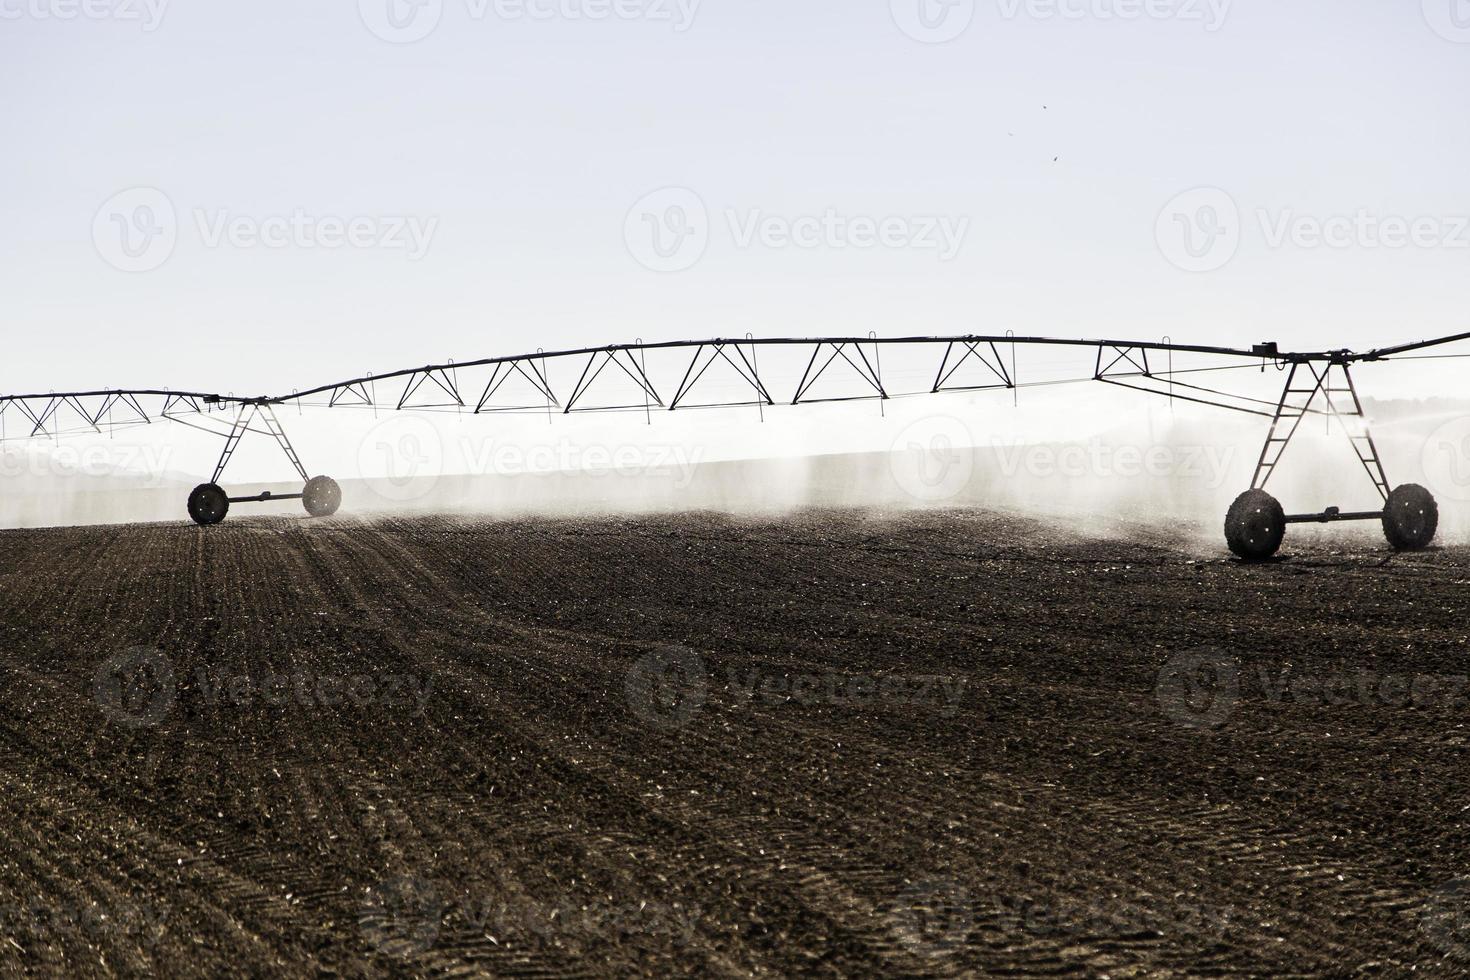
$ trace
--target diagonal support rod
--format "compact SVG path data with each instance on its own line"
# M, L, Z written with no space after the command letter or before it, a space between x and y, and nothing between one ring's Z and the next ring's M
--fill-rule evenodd
M628 348L598 350L591 355L562 413L569 414L575 411L595 411L600 409L576 409L576 404L587 392L609 364L615 365L640 389L645 399L645 404L634 406L618 406L618 408L647 408L650 403L661 408L666 407L639 361L632 356L632 349ZM600 355L603 359L589 378L589 373ZM615 356L619 352L623 353L628 363L624 363Z
M704 375L718 360L722 360L734 370L746 384L750 385L757 398L757 402L723 402L708 406L694 407L732 407L753 404L774 405L774 401L766 390L757 373L737 342L734 346L741 363L737 364L726 352L727 342L718 340L698 347L669 407L670 412L677 409ZM710 353L702 368L700 362L708 346Z
M547 408L560 407L558 402L543 371L532 358L524 358L497 363L475 408L475 415L487 411L512 411L517 409L488 407L490 400L514 375L518 374L535 388L540 396L545 399Z
M985 357L979 350L980 342L960 341L966 349L951 367L950 360L954 351L954 343L948 344L931 392L936 394L945 391L967 391L1014 387L1014 381L1006 370L1005 365L993 342L989 343L991 353L994 358L993 362ZM1000 384L948 387L949 380L972 358L979 361L999 380Z
M795 405L802 404L805 395L839 357L851 367L875 391L874 395L816 399L807 399L808 403L816 402L851 401L876 397L887 401L889 396L875 370L863 351L859 341L821 341L815 344L811 358L803 375L791 404ZM813 368L824 347L832 347L832 352L820 368L813 372ZM844 350L849 346L853 347L862 363L861 368Z
M242 406L233 423L229 433L225 435L226 442L210 482L215 484L219 483L239 444L247 432L261 432L261 430L250 428L250 424L257 416L264 424L264 434L270 435L277 443L303 481L308 481L309 477L299 457L280 423L272 406L251 403Z
M1252 480L1252 489L1264 489L1300 428L1302 421L1309 415L1324 415L1339 422L1361 464L1382 499L1386 501L1391 491L1391 486L1357 394L1350 367L1346 361L1333 361L1326 364L1319 370L1315 364L1299 362L1292 363ZM1348 395L1352 401L1350 410L1340 409L1333 395ZM1334 387L1334 372L1340 373L1342 387ZM1305 395L1305 401L1298 403L1292 397ZM1324 408L1314 408L1319 398ZM1310 374L1310 388L1307 380L1302 374Z

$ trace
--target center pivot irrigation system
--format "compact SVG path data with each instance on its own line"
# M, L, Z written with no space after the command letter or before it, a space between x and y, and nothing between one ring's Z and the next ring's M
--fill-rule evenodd
M1394 549L1411 550L1429 546L1438 528L1438 507L1430 492L1415 484L1392 486L1368 426L1353 378L1356 365L1399 358L1423 358L1422 351L1469 339L1468 333L1360 353L1348 351L1283 352L1272 342L1246 349L1151 342L1001 336L788 338L637 343L448 363L367 376L279 396L246 397L163 389L124 389L0 396L0 439L35 440L168 421L207 431L225 440L211 479L190 493L187 512L204 527L223 522L232 504L300 500L313 518L334 515L341 503L341 489L330 476L309 476L275 411L283 406L411 411L535 412L556 413L643 411L757 406L762 411L777 404L758 366L762 355L784 350L806 364L789 404L897 398L912 395L1019 389L1017 348L1084 348L1096 352L1091 376L1031 384L1096 381L1179 400L1267 417L1272 421L1249 488L1229 507L1224 530L1229 549L1245 560L1262 560L1277 554L1288 524L1377 519ZM1304 420L1311 415L1339 425L1383 503L1382 509L1349 513L1332 506L1319 513L1288 514L1265 488ZM304 484L301 493L230 496L219 484L236 449L246 434L265 435L277 443ZM1204 372L1273 367L1285 377L1279 399L1265 400L1202 386L1193 377ZM899 391L883 380L883 355L900 350L939 360L933 383L919 390ZM738 396L697 402L695 392L713 367L733 383ZM634 394L632 403L602 404L591 394L606 376ZM1219 357L1225 366L1175 369L1174 355ZM825 394L819 382L842 373L857 393ZM657 387L647 364L651 354L674 366ZM564 362L572 368L559 373L576 383L552 385L552 366ZM6 426L17 421L23 434L7 437ZM503 401L518 392L517 404Z

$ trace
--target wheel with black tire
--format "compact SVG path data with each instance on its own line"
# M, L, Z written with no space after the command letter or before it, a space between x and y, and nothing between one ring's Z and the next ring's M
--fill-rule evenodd
M210 526L219 524L226 518L230 505L228 496L221 487L212 483L197 486L191 493L188 500L188 511L191 518L200 526Z
M1420 550L1429 546L1436 534L1439 518L1437 503L1429 491L1418 484L1406 484L1392 491L1385 505L1382 521L1385 538L1395 550Z
M335 480L325 476L318 476L308 480L303 492L303 504L308 514L314 518L329 517L337 512L341 503L341 490Z
M1281 504L1265 490L1254 489L1241 494L1230 507L1225 522L1225 534L1230 550L1239 557L1248 561L1263 561L1275 555L1281 546L1285 532L1285 515Z

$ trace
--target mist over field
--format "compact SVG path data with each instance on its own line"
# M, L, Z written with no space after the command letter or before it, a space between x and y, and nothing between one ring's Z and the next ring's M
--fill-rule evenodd
M1155 526L1208 549L1218 546L1220 522L1232 498L1248 486L1270 420L1126 393L1063 398L1027 392L1015 399L995 394L846 405L619 415L591 418L320 412L282 414L311 472L332 474L344 488L343 515L459 513L503 517L621 515L699 511L768 515L815 507L863 508L880 511L965 507L1047 515L1099 535L1117 521ZM183 503L192 486L208 480L219 442L166 423L126 431L115 438L5 444L0 451L0 527L186 520ZM1424 483L1440 500L1442 544L1470 540L1470 401L1439 399L1365 402L1392 483ZM1268 487L1291 512L1373 509L1379 505L1370 481L1340 429L1308 417ZM223 481L231 494L300 492L285 459L268 439L246 440ZM235 504L231 520L258 514L303 515L299 501ZM1374 541L1376 524L1326 528L1345 541ZM1315 526L1297 526L1290 539L1307 540L1323 532Z

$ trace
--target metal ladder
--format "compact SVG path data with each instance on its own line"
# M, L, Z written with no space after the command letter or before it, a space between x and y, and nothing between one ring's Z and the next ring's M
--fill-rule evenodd
M263 420L265 427L264 433L273 437L303 481L309 480L306 470L277 417L272 406L265 404L248 403L242 407L226 437L226 442L210 483L218 484L239 443L247 432L260 432L250 428L250 422L257 416Z
M1355 453L1382 499L1387 500L1391 490L1376 444L1371 434L1347 362L1327 363L1320 373L1311 363L1292 362L1284 389L1273 416L1272 426L1262 450L1252 482L1252 489L1263 489L1306 416L1312 414L1326 416L1329 426L1334 418L1341 424ZM1305 366L1315 382L1311 388L1294 387L1299 371ZM1340 409L1333 395L1349 395L1352 403L1351 410ZM1332 378L1334 368L1342 373L1341 387L1333 387ZM1326 408L1313 408L1320 394ZM1295 404L1291 398L1306 395L1305 403ZM1279 434L1286 421L1291 425L1284 436Z

